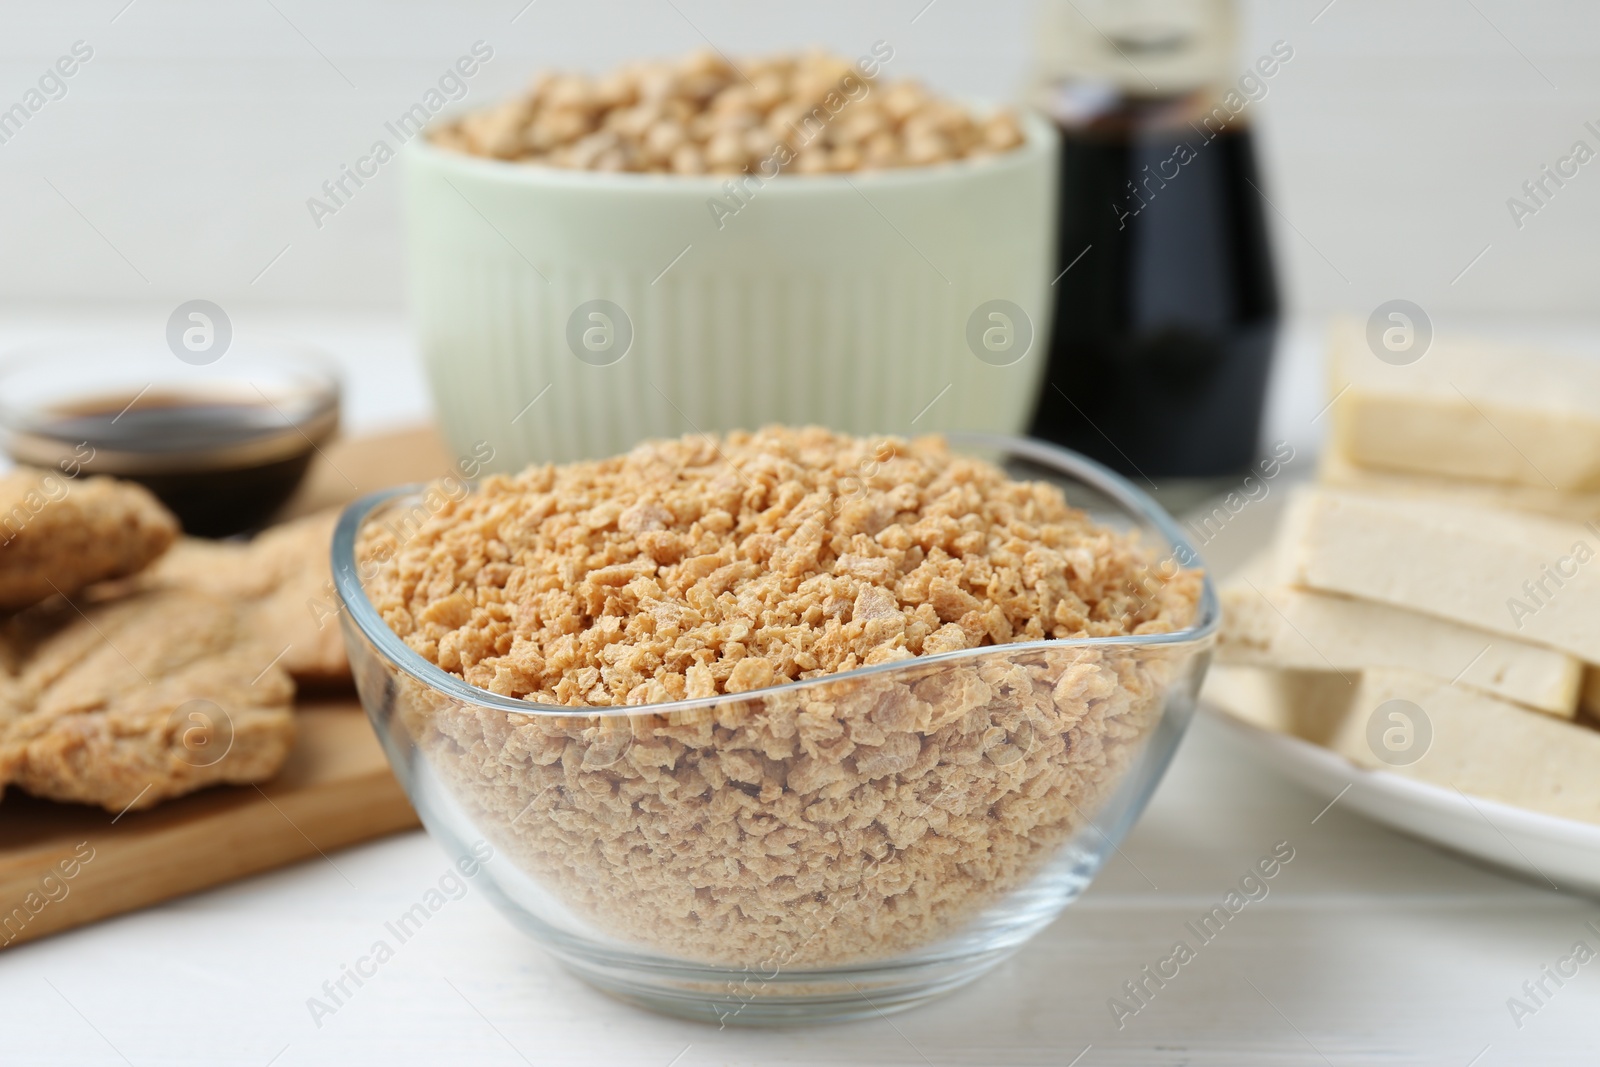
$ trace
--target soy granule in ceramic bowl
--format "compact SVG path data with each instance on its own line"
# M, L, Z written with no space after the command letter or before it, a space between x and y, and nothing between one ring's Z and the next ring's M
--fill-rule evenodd
M1163 567L1153 547L1091 521L1050 484L1019 481L934 439L859 439L815 429L766 431L645 443L624 456L491 478L401 535L369 527L365 553L382 560L364 589L389 629L425 659L486 692L530 702L527 714L468 703L402 675L388 690L397 721L474 823L574 919L627 946L717 966L815 967L895 957L939 942L1031 880L1125 780L1195 645L1151 640L1192 625L1203 582L1198 572Z
M961 105L939 98L912 80L881 81L875 77L894 49L881 41L856 63L817 51L734 62L713 51L698 52L675 61L634 63L597 78L578 73L542 73L523 95L440 126L430 134L435 144L474 155L579 170L653 172L685 174L783 171L804 174L929 165L1009 151L1024 143L1017 115L1007 110L981 116Z
M439 118L402 150L415 327L441 429L455 451L464 455L492 424L501 469L611 455L688 426L713 433L773 423L817 423L860 433L913 423L928 430L1018 433L1032 418L1043 363L1021 357L1027 337L1046 335L1050 318L1060 138L1050 121L1026 109L968 105L904 78L892 46L880 41L853 61L815 52L729 61L715 51L630 65L604 74L544 73L521 96ZM1006 303L1021 348L1002 356L975 341L969 322L994 300ZM923 418L905 382L935 372L962 404L939 403ZM647 351L659 382L676 384L668 403L633 370ZM531 398L548 387L560 400L523 417Z

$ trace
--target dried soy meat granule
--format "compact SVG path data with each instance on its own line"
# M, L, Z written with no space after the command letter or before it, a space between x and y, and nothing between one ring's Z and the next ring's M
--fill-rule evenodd
M1170 632L1192 622L1201 584L1197 573L1164 571L1135 540L1093 524L1050 486L1009 480L995 467L950 453L938 439L866 441L817 430L775 430L645 444L623 457L491 479L402 539L376 528L367 547L386 561L368 587L385 620L419 653L481 687L570 709L521 715L460 704L403 675L395 677L395 717L479 829L578 918L623 943L679 958L732 967L796 970L891 958L948 939L980 912L1072 858L1063 851L1133 767L1192 651L1182 645L1006 646L1015 641ZM585 712L585 705L635 705L687 696L714 698L692 709ZM900 669L833 681L829 675L864 664L901 662ZM816 680L801 690L762 689L797 678ZM921 658L975 647L968 657Z
M444 507L392 553L367 590L387 624L421 655L477 686L507 696L566 706L636 705L741 692L910 657L1009 642L1169 632L1188 625L1199 593L1198 572L1164 570L1151 551L1072 508L1054 485L1013 480L991 464L950 452L940 439L864 439L819 430L770 428L757 432L650 442L609 460L530 468L517 476L488 478L474 494Z

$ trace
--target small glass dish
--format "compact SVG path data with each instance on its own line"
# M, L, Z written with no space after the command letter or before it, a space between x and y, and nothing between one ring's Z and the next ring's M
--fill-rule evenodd
M0 426L6 450L15 461L68 474L108 475L141 482L177 515L187 534L217 538L258 528L288 499L302 479L318 447L337 430L341 387L328 359L312 349L292 344L256 342L240 337L216 359L200 365L177 357L165 344L114 340L37 345L11 351L0 364Z
M1191 627L1168 634L1005 644L903 660L745 693L646 706L578 708L541 705L486 693L423 659L389 629L362 589L376 562L356 554L363 528L380 523L401 540L470 486L443 484L376 493L348 506L331 547L343 628L361 700L410 799L430 832L474 871L496 906L580 977L612 995L661 1012L722 1024L777 1024L867 1016L913 1005L962 985L1006 959L1081 893L1142 811L1190 721L1220 613L1208 579ZM1092 461L1041 442L952 434L951 446L1003 463L1013 474L1062 484L1070 502L1189 566L1197 560L1176 523L1137 488Z

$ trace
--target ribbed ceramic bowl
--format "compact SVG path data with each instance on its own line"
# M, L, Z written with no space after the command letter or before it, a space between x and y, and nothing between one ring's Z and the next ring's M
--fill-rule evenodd
M1216 596L1207 581L1193 626L1171 634L1000 645L889 663L747 693L657 705L593 709L547 706L492 695L427 662L395 636L369 602L362 583L374 563L355 554L363 529L380 524L401 540L450 498L438 488L377 493L348 507L334 535L333 562L344 632L362 702L421 820L511 919L582 978L635 1004L711 1022L757 1024L866 1015L913 1005L975 978L1014 952L1084 890L1142 810L1188 725L1218 619ZM967 440L1023 475L1062 483L1071 502L1188 562L1194 556L1175 523L1123 479L1077 455L1027 440Z
M981 160L845 175L782 175L737 191L726 177L582 172L475 158L415 140L404 150L412 307L438 415L458 455L485 441L495 449L494 470L618 454L641 439L778 423L823 425L857 433L961 430L1018 433L1031 416L1043 367L1055 233L1057 140L1052 126L1025 115L1026 144L1011 152Z

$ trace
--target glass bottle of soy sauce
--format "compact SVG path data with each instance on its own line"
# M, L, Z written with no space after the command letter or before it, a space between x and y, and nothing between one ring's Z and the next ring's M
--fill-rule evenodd
M1265 221L1266 206L1248 122L1250 107L1270 90L1270 78L1293 53L1285 44L1246 67L1235 56L1234 12L1228 0L1047 0L1035 101L1062 133L1058 255L1053 336L1032 432L1142 478L1223 476L1241 470L1254 460L1279 308Z

